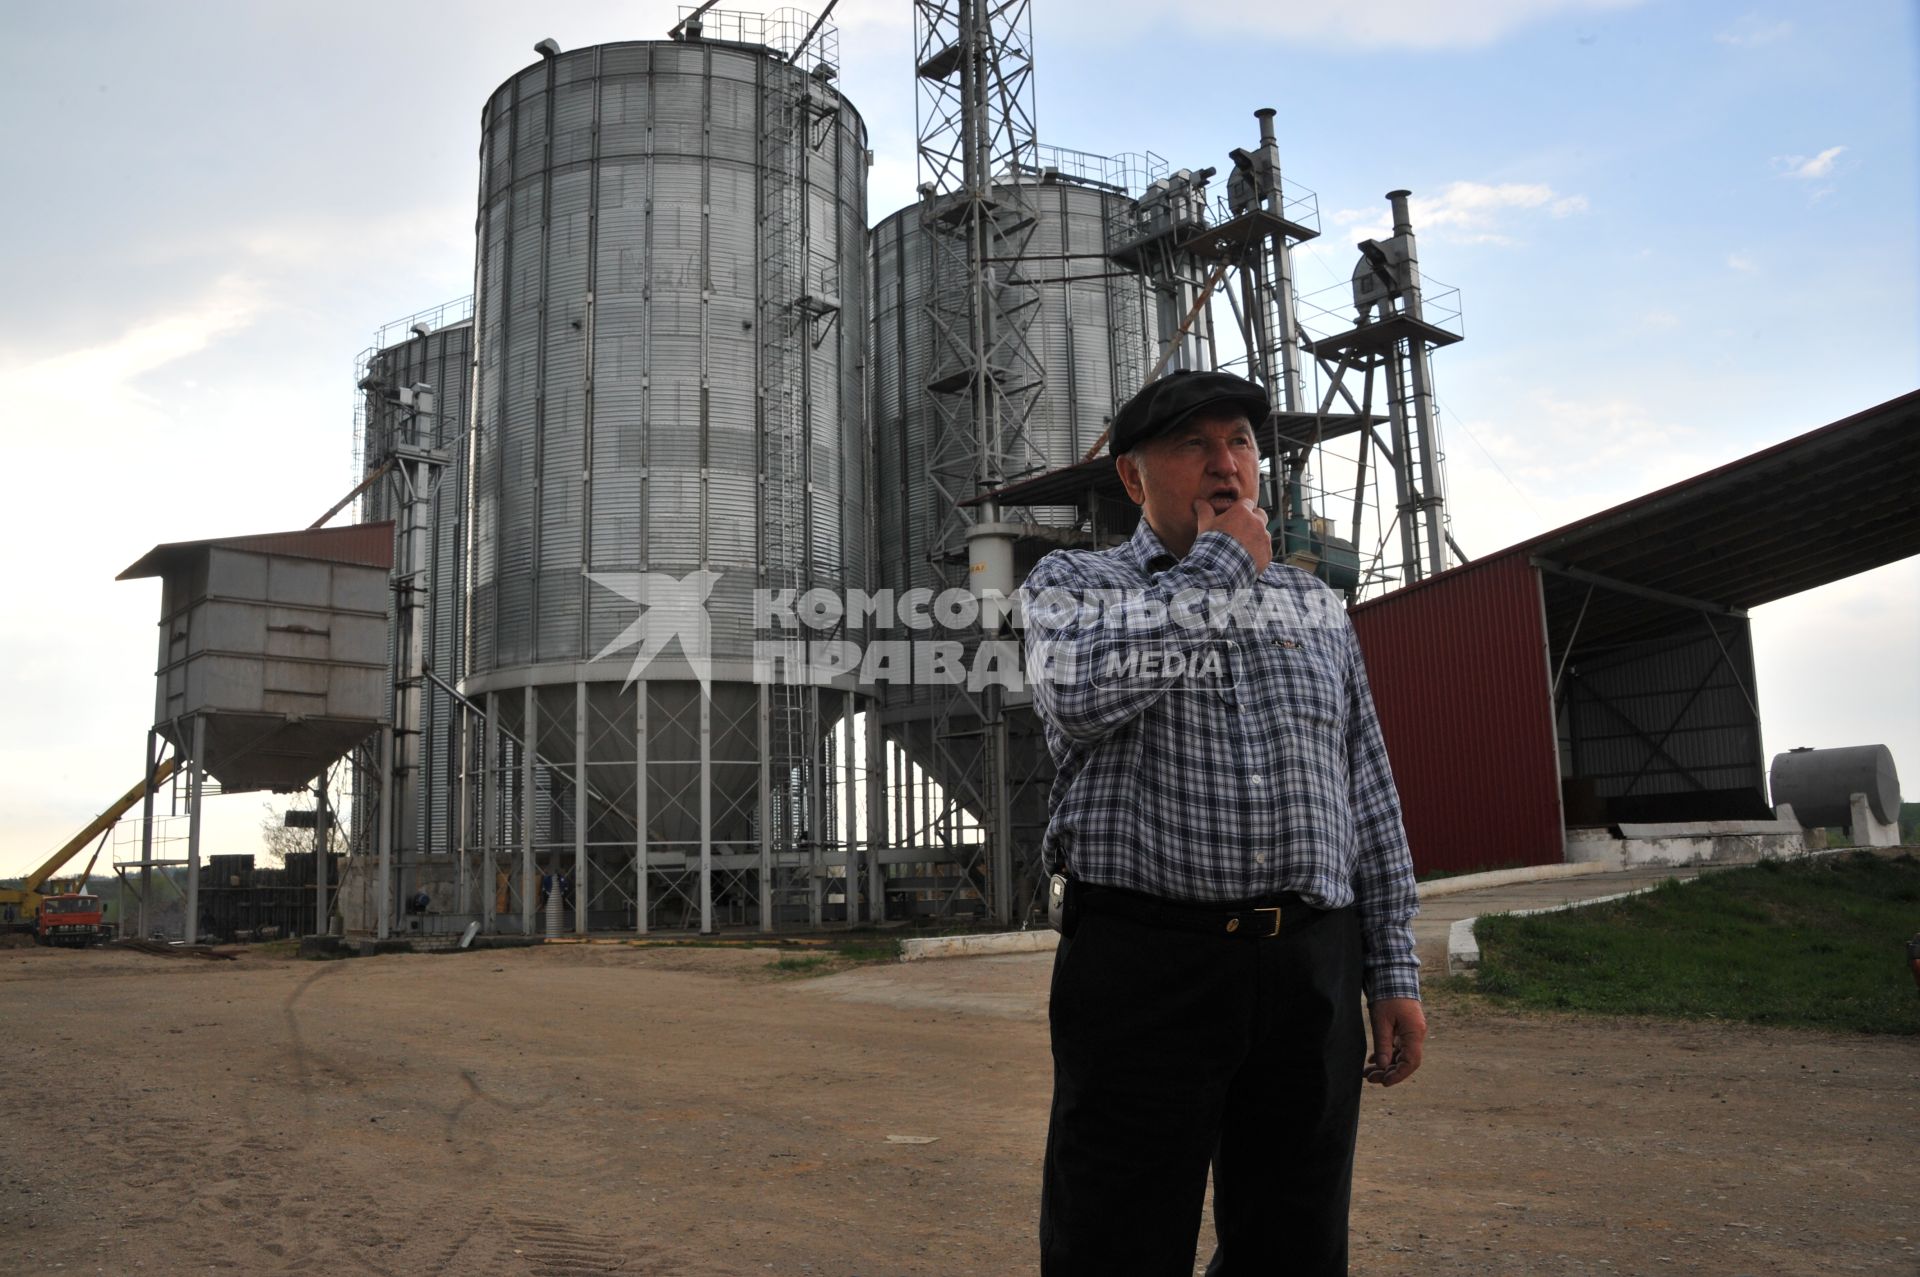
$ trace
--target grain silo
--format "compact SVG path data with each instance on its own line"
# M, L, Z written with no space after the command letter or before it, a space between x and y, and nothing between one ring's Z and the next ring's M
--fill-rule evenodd
M1153 292L1141 276L1106 265L1105 254L1113 247L1110 226L1122 226L1133 201L1109 183L1075 180L1049 168L1047 180L1025 186L1022 200L1036 216L1020 265L1029 282L1008 285L1032 293L1032 318L1025 337L1046 373L1020 435L1009 447L1018 459L1001 478L1008 482L1077 462L1100 437L1115 408L1139 387L1157 354ZM886 587L902 589L943 584L928 557L942 516L934 490L925 483L936 426L930 382L933 339L927 312L931 288L964 286L964 278L936 279L922 206L912 205L891 214L874 231L873 417L876 435L877 578ZM1041 524L1062 522L1043 508L1032 515Z
M849 681L809 688L754 681L754 591L868 586L863 345L866 334L866 128L817 52L789 61L804 28L730 14L726 33L553 52L502 84L483 110L474 333L477 364L469 483L465 695L486 714L473 844L483 847L477 913L531 918L558 891L570 930L759 925L820 920L827 876L849 851L823 752L832 720L854 702Z
M371 473L411 443L445 455L432 492L423 495L428 541L423 588L423 663L450 686L461 677L465 554L461 523L472 368L472 326L463 300L385 327L375 348L363 358L362 468ZM443 686L428 681L420 691L416 722L403 723L396 742L397 797L404 808L394 830L393 850L404 871L422 855L446 855L458 845L457 781L462 763L453 698ZM397 520L401 513L404 474L380 477L367 489L361 514L364 520ZM412 404L402 405L400 391L425 386L434 393L432 414L412 432ZM386 340L401 330L408 334L401 340Z
M1018 263L998 262L996 285L1010 296L1009 309L1024 316L1020 355L1043 374L1023 402L1024 418L1002 428L1003 480L1008 483L1076 463L1100 440L1115 409L1140 386L1158 353L1154 295L1143 277L1106 261L1135 206L1126 180L1147 158L1110 159L1043 146L1040 170L1015 191L1002 188L1000 208L1019 208L1021 225L1005 237L1019 246ZM972 518L928 479L941 465L941 386L934 366L936 311L964 312L965 277L943 258L924 205L912 205L882 220L873 235L874 318L870 410L875 436L876 580L897 592L967 587L969 563L955 554L954 521ZM889 685L881 715L886 735L904 755L894 774L910 762L977 819L986 785L982 769L1004 766L1012 783L1010 833L1017 842L1036 843L1045 822L1046 753L1031 713L1015 713L1005 759L996 763L973 744L984 736L973 704L948 687ZM984 900L993 894L973 851L981 835L939 815L938 802L908 797L896 841L929 853L918 874L927 883L953 882L961 895ZM1016 579L1022 579L1038 557L1060 544L1085 544L1071 507L1020 507L1015 515L1024 531L1014 542ZM958 876L937 867L940 856L965 867ZM1015 884L1016 904L1025 905L1030 885ZM1025 370L1004 369L1005 380L1020 380Z

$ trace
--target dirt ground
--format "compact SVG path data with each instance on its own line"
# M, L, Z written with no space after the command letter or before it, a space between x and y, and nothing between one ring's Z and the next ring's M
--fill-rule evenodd
M253 953L229 963L106 952L0 951L0 1106L9 1127L0 1170L0 1269L25 1273L590 1274L1008 1274L1034 1271L1037 1186L1049 1083L1044 1004L1051 954L868 966L802 979L773 970L774 952L593 946L311 963ZM1433 1032L1426 1069L1406 1087L1367 1093L1355 1189L1355 1273L1919 1273L1920 1040L1512 1015L1442 996L1429 1003Z

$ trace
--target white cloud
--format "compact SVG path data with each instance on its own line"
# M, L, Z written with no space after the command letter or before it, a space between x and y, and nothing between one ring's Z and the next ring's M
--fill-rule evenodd
M1772 162L1779 175L1785 178L1799 180L1817 180L1831 175L1838 157L1848 149L1844 144L1825 149L1813 157L1795 155L1774 157Z
M252 257L280 272L314 269L352 259L360 268L385 269L443 254L458 258L472 256L473 212L470 203L455 204L403 206L375 216L312 215L283 218L272 223L235 227L234 243Z
M1625 395L1584 397L1537 389L1516 393L1508 407L1497 416L1443 414L1449 506L1461 544L1476 556L1507 546L1691 476L1728 460L1703 442L1697 431L1660 415L1639 398Z
M1768 21L1755 14L1748 14L1730 26L1716 33L1714 38L1717 43L1744 48L1758 47L1784 39L1795 30L1791 21Z
M176 309L144 318L98 343L41 358L0 365L0 400L11 404L22 420L60 421L68 431L81 430L97 442L102 430L124 435L130 426L153 424L152 402L132 385L137 378L209 348L219 337L246 328L262 310L262 291L257 281L235 273L216 280L203 295ZM53 452L69 446L69 437L44 440ZM23 433L13 435L9 455L29 438Z
M1438 6L1422 0L1376 0L1364 5L1285 5L1266 0L1220 0L1189 7L1170 7L1161 0L1061 0L1048 8L1073 28L1110 39L1170 25L1227 33L1237 39L1278 38L1293 44L1312 44L1350 48L1475 48L1492 44L1519 30L1558 16L1609 11L1636 6L1641 0L1462 0Z
M1440 417L1448 507L1457 539L1469 555L1479 557L1709 469L1728 460L1725 443L1679 423L1655 397L1629 393L1587 396L1534 387L1516 387L1494 413L1480 413L1442 398ZM1355 472L1350 440L1328 445L1316 466L1314 479L1324 508L1346 524ZM1383 526L1392 519L1392 478L1374 469L1360 536L1369 556L1384 537Z
M1725 262L1728 268L1744 273L1755 273L1759 267L1750 257L1737 253L1731 253L1726 256Z
M1506 213L1543 210L1556 219L1587 211L1589 203L1584 195L1559 196L1550 185L1519 183L1490 184L1456 180L1431 197L1413 196L1409 205L1415 233L1422 236L1433 234L1460 242L1503 244L1516 242L1504 229ZM1383 238L1393 233L1386 208L1338 210L1331 219L1358 238Z
M1566 493L1588 488L1610 504L1671 483L1714 465L1712 456L1689 450L1697 431L1656 416L1641 399L1626 396L1578 398L1538 389L1527 398L1532 410L1523 433L1531 443L1517 460L1544 486Z
M238 412L195 389L182 391L168 370L212 355L257 327L273 312L260 280L237 272L214 280L196 294L148 314L128 316L84 345L0 365L0 400L33 430L8 430L0 438L0 463L9 473L48 476L49 482L25 486L0 511L0 538L27 550L9 563L9 581L24 605L0 614L0 694L24 723L42 724L42 732L0 743L0 769L16 782L0 799L0 823L11 832L0 872L24 872L136 778L135 755L152 696L152 638L159 593L152 583L115 583L113 575L153 543L199 532L190 521L232 511L250 491L272 500L273 485L259 482L281 462L270 450L283 437L268 431L258 406ZM208 849L251 851L253 838L223 837ZM237 417L252 428L213 433L218 417ZM58 554L45 553L50 529L58 529Z
M154 582L116 583L114 574L155 542L286 525L320 512L347 484L348 344L332 357L300 351L328 331L352 331L313 311L329 293L411 267L433 219L407 214L356 226L346 219L235 223L223 230L225 269L153 304L97 309L94 330L78 340L0 351L0 396L12 419L37 426L0 432L0 469L62 479L25 487L0 510L0 539L18 548L44 545L49 529L59 528L59 554L25 551L9 562L10 582L25 605L0 613L0 698L48 732L0 743L0 770L19 782L0 796L0 824L17 836L0 854L0 873L30 867L134 779L133 762L152 701L152 637L159 592ZM258 799L210 807L207 850L252 852L258 840ZM213 257L208 243L176 240L148 248L155 261L191 263ZM366 276L340 270L342 261L370 263Z
M1907 559L1757 608L1752 616L1757 688L1761 703L1765 752L1769 756L1797 746L1828 747L1886 743L1910 793L1920 772L1920 734L1916 733L1915 707L1920 705L1920 663L1891 656L1887 636L1920 634L1920 559Z

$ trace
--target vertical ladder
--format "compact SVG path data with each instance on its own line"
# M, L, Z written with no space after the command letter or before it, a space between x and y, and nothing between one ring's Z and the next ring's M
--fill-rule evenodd
M764 72L760 137L761 192L759 334L763 446L762 539L762 588L774 591L807 589L806 424L801 386L807 334L799 299L806 293L807 253L804 212L805 119L794 73L769 65ZM791 853L808 844L814 742L809 727L810 689L783 670L769 689L769 814L774 865L772 881L760 883L761 892L770 895L776 920L780 906L796 893L807 894L811 921L818 922L819 887L810 869L793 866Z

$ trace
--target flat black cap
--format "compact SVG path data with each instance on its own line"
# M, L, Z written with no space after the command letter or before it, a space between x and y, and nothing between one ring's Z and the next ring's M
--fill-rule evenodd
M1270 410L1269 398L1258 384L1232 374L1218 371L1179 370L1147 384L1123 405L1113 419L1109 441L1109 454L1116 456L1126 453L1141 443L1178 426L1203 409L1228 408L1244 414L1256 429L1264 422Z

